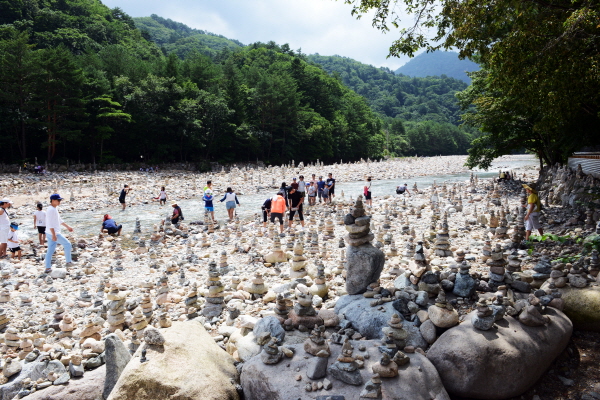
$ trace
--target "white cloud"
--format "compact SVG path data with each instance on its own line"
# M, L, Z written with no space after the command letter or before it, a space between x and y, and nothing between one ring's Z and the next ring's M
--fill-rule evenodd
M134 18L154 14L180 22L194 28L206 30L247 44L259 41L263 42L274 41L279 44L288 43L292 49L302 48L305 54L338 55L352 58L364 63L396 69L408 61L407 57L386 59L389 47L398 36L395 30L385 34L371 26L371 18L364 16L358 20L351 15L351 6L345 4L341 1L325 0L173 0L166 2L162 0L103 0L108 7L119 7Z

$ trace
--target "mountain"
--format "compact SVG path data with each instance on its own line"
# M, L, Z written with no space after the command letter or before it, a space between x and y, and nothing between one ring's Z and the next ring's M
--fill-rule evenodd
M467 76L466 71L470 72L479 70L479 65L469 60L459 60L457 52L449 52L437 51L429 53L425 52L420 54L395 71L394 73L415 77L439 76L443 75L464 81L470 85L471 79Z
M225 49L234 50L245 46L237 40L229 39L224 36L212 33L207 31L191 28L184 24L152 14L150 17L144 17L132 18L136 26L139 29L151 40L161 47L166 54L174 53L181 58L185 58L190 51L195 51L213 58L219 53Z

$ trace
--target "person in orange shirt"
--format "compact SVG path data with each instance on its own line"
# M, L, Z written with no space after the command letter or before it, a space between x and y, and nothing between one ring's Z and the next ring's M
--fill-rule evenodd
M287 210L287 206L286 201L284 197L284 193L281 189L273 198L271 202L271 216L270 218L272 223L276 223L275 222L276 217L279 221L280 225L280 234L283 235L284 226L283 217L284 214Z

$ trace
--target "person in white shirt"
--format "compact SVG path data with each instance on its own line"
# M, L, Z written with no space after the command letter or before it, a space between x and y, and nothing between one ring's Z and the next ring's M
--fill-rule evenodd
M17 256L19 261L21 261L22 252L20 246L20 241L18 237L18 233L17 231L19 228L17 223L11 223L9 236L7 240L8 248L12 255L13 261Z
M158 197L159 203L161 206L165 205L168 197L166 193L166 191L164 185L161 189L160 193Z
M9 208L12 203L8 198L5 198L0 201L0 259L7 257L7 245L8 237L10 233L10 219L7 213L7 209Z
M58 212L58 207L62 199L59 194L54 194L50 196L51 206L47 208L46 217L46 227L50 234L48 238L48 246L45 261L45 274L51 272L51 266L52 256L56 249L57 243L62 245L65 253L66 265L68 267L72 266L71 250L72 248L71 244L61 233L61 225L65 227L70 232L74 231L70 226L63 222Z
M38 238L41 247L45 244L46 234L46 213L43 209L43 205L39 202L37 205L37 210L34 214L34 229L38 229Z

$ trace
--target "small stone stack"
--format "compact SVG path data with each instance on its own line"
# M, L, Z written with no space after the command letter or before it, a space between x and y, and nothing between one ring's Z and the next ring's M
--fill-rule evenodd
M221 277L215 261L211 260L209 266L207 284L208 291L206 295L206 302L201 314L210 318L218 317L221 313L224 307L224 286L221 281ZM190 293L193 299L193 287ZM195 306L189 306L195 308ZM197 295L196 300L197 302Z
M584 223L585 225L585 229L589 229L592 230L594 229L596 224L595 223L593 219L594 210L590 207L588 207L586 211L586 218Z
M517 251L515 249L508 257L508 263L507 267L508 271L513 272L517 272L521 271L521 260L519 256Z
M141 233L141 223L138 217L136 217L135 223L135 227L133 232L134 234L138 234Z
M254 278L252 280L251 285L247 286L245 290L253 295L253 297L258 297L263 295L268 292L268 287L265 283L261 273L255 272Z
M459 297L468 298L472 297L475 293L477 282L471 276L469 272L471 266L464 260L460 265L460 270L455 279L454 285L452 290L453 294Z
M398 367L396 363L392 361L390 357L387 353L383 353L379 363L374 364L372 368L373 373L376 373L383 378L392 378L398 376Z
M64 314L63 319L59 322L59 327L61 331L58 335L59 338L72 337L73 333L73 332L76 328L76 324L73 318L70 314Z
M323 238L324 240L331 239L335 237L334 231L335 227L332 219L330 217L328 218L327 218L323 232L324 237Z
M108 310L108 315L107 322L109 325L109 331L114 332L118 329L123 331L123 327L125 320L125 313L126 293L120 291L116 285L112 285L111 291L107 295L108 302L107 306Z
M380 374L374 373L369 381L365 385L364 389L361 391L360 398L363 399L382 399L381 383L381 379Z
M276 314L276 316L280 321L282 324L288 317L288 316L290 308L290 304L288 304L288 301L281 292L277 295L276 302L276 306L274 310Z
M577 264L573 264L567 275L568 280L571 287L579 288L583 288L588 286L587 274L584 269Z
M508 221L507 221L505 212L501 209L499 226L497 228L495 232L495 238L498 239L504 239L508 237L507 233L508 229Z
M496 233L496 228L500 227L499 226L499 218L495 215L495 211L491 209L490 213L490 217L488 223L489 231L492 235Z
M304 250L301 241L297 241L293 249L294 254L291 262L290 279L294 280L303 278L307 276L306 266L306 262L307 258L303 256Z
M424 252L423 242L419 240L415 249L414 259L410 261L408 267L412 275L410 278L411 282L416 285L418 284L419 280L424 273L429 270L429 268Z
M566 286L568 282L567 278L563 270L565 265L561 263L553 264L550 274L550 283L556 288L561 288Z
M193 282L189 289L185 299L186 313L188 319L192 319L198 316L198 310L200 309L201 305L198 300L197 283ZM209 293L210 295L210 288Z
M359 370L358 364L353 356L353 348L350 341L346 340L342 347L341 353L336 362L329 366L328 371L333 377L345 383L357 386L362 384L363 380Z
M316 266L317 264L317 274L315 278L314 283L309 289L312 295L315 295L320 297L323 299L327 298L328 292L328 287L326 283L325 272L325 267L321 261L317 261Z
M494 289L503 284L504 280L504 275L506 271L505 267L507 263L504 258L503 252L501 247L498 243L492 252L489 259L486 263L490 269L490 278L489 285Z
M409 237L405 245L405 250L403 254L404 257L409 259L413 257L415 252L415 248L414 239L413 237Z
M491 241L490 240L486 240L482 249L482 262L486 262L490 259L492 251Z
M88 319L84 321L84 326L83 330L79 333L80 340L80 344L84 343L86 339L91 338L99 342L102 338L100 333L102 329L102 325L105 321L101 318L97 317L94 319ZM99 322L102 321L102 323Z
M11 321L9 317L6 315L6 311L4 309L0 309L0 331L4 331L10 322Z
M408 336L408 332L403 328L403 323L401 317L397 314L393 314L389 321L387 327L382 328L382 331L385 337L391 340L393 340L397 347L398 348L404 348L406 344L406 340Z
M329 346L324 335L325 331L325 327L323 324L319 326L315 326L311 332L309 338L305 340L303 345L305 352L306 352L314 356L325 358L329 357L331 353Z
M141 308L145 318L149 321L152 317L153 313L153 306L150 294L146 292L142 294L142 299L140 305Z
M283 359L284 353L279 349L278 344L278 339L275 337L271 337L270 341L265 345L263 347L261 354L261 359L264 364L271 365L276 364Z
M589 274L593 276L593 277L597 277L599 275L600 269L600 258L597 250L593 249L591 253L590 261L589 266Z
M132 315L132 319L131 323L130 328L136 332L141 336L140 334L143 329L145 329L148 324L148 322L145 317L141 307L136 307Z
M447 218L447 216L445 215L441 225L441 229L437 231L436 236L435 245L434 243L435 249L435 254L440 257L452 257L452 252L450 249L450 245Z
M168 277L165 272L159 279L159 287L157 290L156 304L160 306L170 304L172 301L168 284Z
M345 237L346 242L351 246L357 247L364 244L369 243L374 239L374 235L370 231L370 217L366 216L362 200L362 196L359 196L351 213L346 215L344 221L348 233Z

